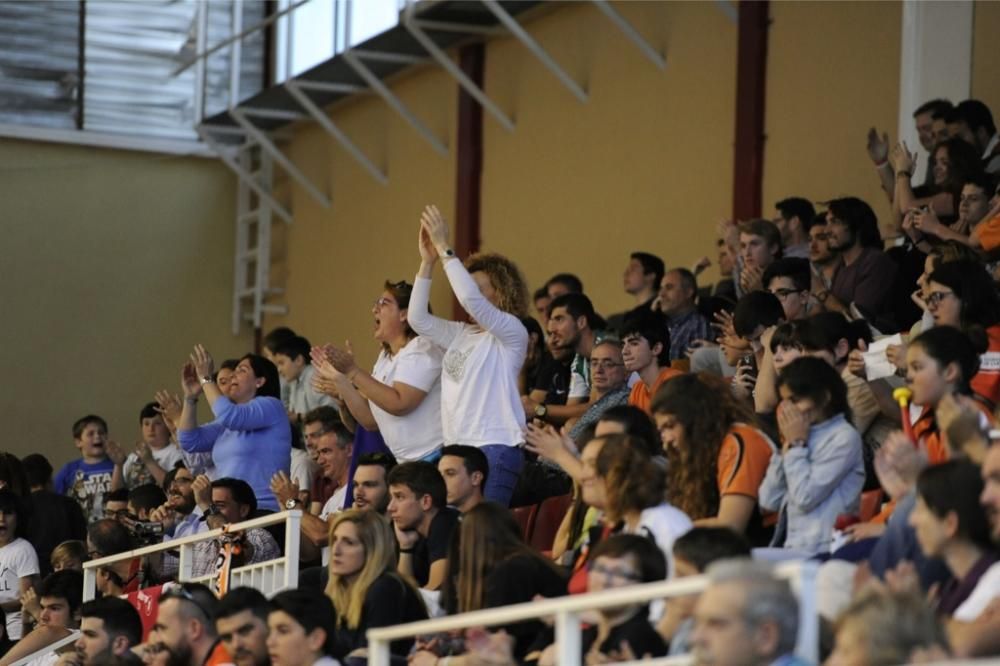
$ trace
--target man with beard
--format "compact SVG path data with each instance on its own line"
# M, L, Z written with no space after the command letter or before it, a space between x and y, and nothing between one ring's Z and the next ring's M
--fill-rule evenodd
M76 651L65 654L59 661L59 666L91 666L113 662L129 666L141 664L141 660L132 652L132 648L142 643L142 625L138 612L129 602L116 597L105 597L84 603L81 608L81 636L74 645Z
M255 589L241 586L230 591L220 600L214 615L216 630L221 641L231 656L235 666L266 666L270 664L266 643L268 636L267 618L270 608L269 602L263 594Z
M163 541L167 542L175 539L193 535L209 529L203 518L203 511L197 506L193 489L194 475L185 467L179 466L169 472L164 480L168 498L167 502L150 514L150 521L162 523L164 532ZM164 553L161 575L171 579L177 572L179 565L179 557L170 553Z
M233 662L219 637L212 619L217 612L219 601L206 586L195 583L185 583L172 586L164 592L159 601L157 619L150 633L149 641L157 651L166 653L165 666L216 666Z
M891 310L889 301L897 268L892 259L881 250L882 242L875 213L867 203L855 197L846 197L828 201L827 230L829 248L840 254L841 262L829 290L815 285L814 295L826 309L849 314L852 303L867 318L872 319Z

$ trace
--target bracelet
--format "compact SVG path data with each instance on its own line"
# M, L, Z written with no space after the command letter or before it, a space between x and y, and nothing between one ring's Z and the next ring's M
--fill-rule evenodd
M194 397L187 397L185 398L185 402L189 404L197 404L198 402L198 397L196 396Z
M880 169L888 165L889 161L887 158L883 160L878 162L875 162L875 168Z
M413 548L406 549L400 548L399 551L400 554L411 554L413 553L415 549Z
M906 179L912 178L912 173L908 171L901 170L901 171L896 172L896 178L898 178L902 176L908 178Z

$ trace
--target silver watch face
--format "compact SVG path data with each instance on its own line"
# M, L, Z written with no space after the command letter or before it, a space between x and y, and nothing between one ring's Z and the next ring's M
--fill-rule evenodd
M297 503L297 501L293 499L290 499L285 502L285 505L286 509L294 509Z

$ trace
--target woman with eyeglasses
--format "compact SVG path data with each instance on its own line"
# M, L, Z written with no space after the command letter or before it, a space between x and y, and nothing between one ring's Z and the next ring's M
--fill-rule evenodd
M529 335L520 319L527 311L527 288L521 272L513 262L499 254L483 253L470 256L464 263L457 259L449 241L449 228L437 208L429 205L422 214L418 242L421 263L412 294L409 320L414 329L444 351L441 380L442 395L441 414L444 443L472 445L481 449L489 461L488 479L483 492L487 500L508 506L524 463L524 457L520 446L524 441L525 414L518 387L518 376L526 357ZM469 322L456 322L432 316L428 309L433 268L440 259L454 294L469 316Z
M1000 401L1000 297L991 279L980 262L972 261L956 261L942 264L931 273L927 280L925 299L935 326L953 326L965 332L981 352L979 372L971 379L971 386L974 392L995 407Z
M394 282L386 281L382 293L373 306L374 338L381 343L381 350L371 373L365 372L356 363L349 342L344 350L330 344L313 350L313 362L321 378L320 389L343 400L342 415L355 421L368 431L378 431L394 456L401 462L436 459L443 442L441 416L441 367L443 351L428 338L418 336L409 323L409 306L413 286L404 281Z

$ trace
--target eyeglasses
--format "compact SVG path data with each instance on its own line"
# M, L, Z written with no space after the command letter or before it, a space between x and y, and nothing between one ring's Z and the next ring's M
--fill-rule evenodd
M380 297L375 301L374 305L377 309L388 305L396 305L395 301L385 297Z
M606 370L624 366L624 363L615 362L609 359L601 359L593 360L593 358L590 362L592 368L600 368Z
M929 294L925 299L928 305L928 306L936 308L946 296L954 295L954 292L950 291L936 291Z
M622 580L638 581L641 580L641 576L635 572L608 568L600 565L594 564L589 567L588 572L604 576L608 578L616 578Z

